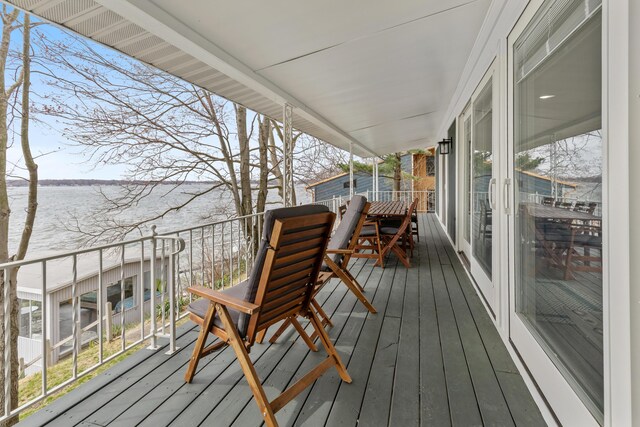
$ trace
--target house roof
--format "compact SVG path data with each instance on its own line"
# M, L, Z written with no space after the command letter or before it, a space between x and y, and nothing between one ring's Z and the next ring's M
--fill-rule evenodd
M336 179L344 176L349 175L349 172L342 172L344 173L337 174L333 176L320 180L314 183L310 184L306 186L306 190L317 186L324 183L332 181ZM354 170L354 174L356 173Z
M72 285L73 263L71 256L47 261L47 284L46 291L50 293L62 288ZM40 263L23 265L18 272L18 291L25 293L30 293L41 294L42 286L42 267ZM99 268L99 256L98 252L90 252L77 256L76 273L78 283L98 276ZM103 273L120 268L120 260L119 255L103 253ZM134 253L133 248L129 248L129 252L124 261L125 267L134 264L140 265L140 256ZM147 255L144 260L147 264L150 258ZM161 260L162 258L159 254L156 259ZM147 265L145 271L149 270Z
M525 171L519 170L520 173L534 177L540 179L551 181L549 177L538 174L534 172L529 171ZM559 180L555 180L560 184L568 187L575 188L577 187L577 184L565 181Z

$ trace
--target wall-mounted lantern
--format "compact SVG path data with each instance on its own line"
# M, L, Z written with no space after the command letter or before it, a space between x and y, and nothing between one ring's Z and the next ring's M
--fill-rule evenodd
M450 153L450 149L453 142L452 138L444 138L443 140L438 142L438 143L440 150L440 154L446 155Z

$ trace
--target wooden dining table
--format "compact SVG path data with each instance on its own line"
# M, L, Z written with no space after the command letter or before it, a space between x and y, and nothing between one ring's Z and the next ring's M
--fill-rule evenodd
M387 219L403 220L407 214L408 204L403 201L372 201L367 217L371 220L378 222ZM382 252L382 256L391 251L395 252L403 264L409 269L410 263L405 246L406 240L403 240L403 246L400 245L397 238L384 235L377 238L383 243ZM380 260L375 265L381 265Z
M380 218L403 218L406 214L408 206L407 202L401 201L372 201L368 214L369 217Z
M572 267L569 263L569 254L573 249L573 238L570 234L571 230L587 228L596 234L601 234L601 224L602 218L587 212L583 212L557 207L532 203L522 203L523 215L529 216L530 220L523 220L531 232L535 237L535 241L544 251L546 257L559 267L565 269L565 280L573 278L571 271ZM561 234L564 228L566 236Z
M536 219L549 219L561 221L572 221L570 222L578 221L582 222L601 221L602 218L586 212L582 212L558 207L551 206L532 203L527 203L523 205L528 215Z

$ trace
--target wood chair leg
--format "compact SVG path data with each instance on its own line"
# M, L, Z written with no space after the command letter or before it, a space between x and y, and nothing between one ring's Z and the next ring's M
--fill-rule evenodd
M365 292L364 288L356 279L350 272L349 270L345 269L343 269L344 272L349 278L354 285L358 287L359 290L363 293Z
M342 380L348 383L353 382L347 371L338 353L320 322L317 316L313 310L309 310L309 318L313 326L316 330L326 351L333 358L337 370Z
M333 323L327 314L322 308L315 298L313 298L311 302L311 303L316 310L320 317L322 321L323 325L327 325L331 327L333 327Z
M315 352L319 351L315 345L312 340L299 322L295 317L291 317L293 318L290 318L291 323L300 335L303 340L307 345L311 351Z
M269 340L270 343L274 344L277 340L286 330L291 324L290 319L289 320L288 318L284 320L282 324L274 334Z
M230 345L234 350L249 385L252 391L257 404L267 426L272 427L279 427L271 406L267 398L256 371L250 359L246 348L225 306L217 305L224 328L228 335Z
M194 376L199 361L203 354L203 350L205 350L206 341L214 321L215 317L216 308L214 304L210 304L206 314L201 328L192 353L188 368L185 374L185 382L190 383Z
M407 258L407 254L401 248L396 245L395 245L390 249L395 253L406 268L410 268L411 267L410 263Z
M331 269L351 291L365 306L371 313L377 313L376 309L373 307L366 297L361 291L359 287L355 285L340 267L332 260L328 258L324 260Z
M381 268L384 268L384 255L381 242L381 237L379 233L379 230L376 223L376 236L377 234L376 240L378 252L378 261Z
M314 326L313 330L314 329L311 335L310 336L311 341L314 342L315 342L319 335L318 334ZM320 315L317 317L322 320L321 321L320 325L321 324L323 328L326 324L324 320L321 319ZM313 305L309 307L310 312L311 311L316 310L316 306ZM319 304L316 305L319 307Z
M257 333L256 338L256 342L260 344L262 344L266 335L267 331L268 331L268 327L263 330Z

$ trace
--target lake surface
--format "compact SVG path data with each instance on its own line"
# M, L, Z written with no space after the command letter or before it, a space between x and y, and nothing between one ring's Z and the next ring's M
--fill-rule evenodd
M40 186L38 197L38 210L27 258L32 258L47 253L72 250L86 245L86 237L73 230L75 222L85 227L103 216L106 201L100 191L110 197L116 196L121 189L117 186ZM172 230L194 226L228 218L234 212L230 193L223 190L216 190L199 197L178 211L170 212L160 219L153 221L159 232L168 232ZM202 191L208 187L204 184L187 184L174 189L170 186L160 186L133 208L121 211L111 219L126 222L130 222L152 217L161 213L168 208L184 202L195 192ZM24 187L13 187L9 189L10 204L12 212L9 232L10 244L10 251L15 251L21 235L25 216L28 189ZM309 203L310 197L303 186L297 186L296 191L299 203ZM150 224L141 227L140 231L130 235L131 238L150 233ZM268 201L276 203L270 207L276 207L279 199L276 191L269 191Z

